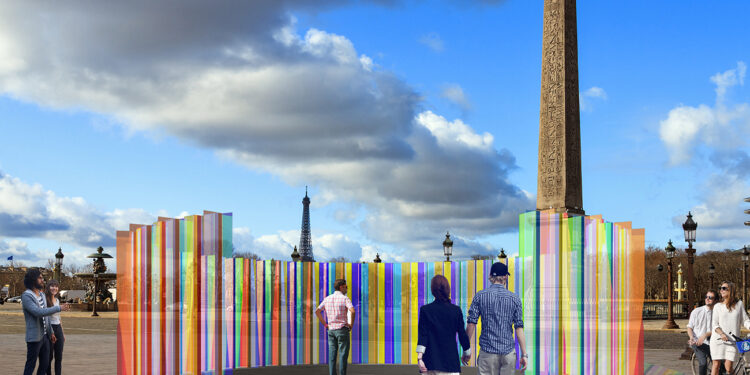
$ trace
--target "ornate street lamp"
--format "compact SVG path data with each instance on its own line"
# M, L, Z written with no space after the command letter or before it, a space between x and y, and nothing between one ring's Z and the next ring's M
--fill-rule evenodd
M710 278L710 282L709 289L713 289L714 283L714 281L715 267L713 263L710 263L709 270L708 270Z
M452 252L453 242L450 237L450 235L447 231L445 239L442 244L443 244L444 254L446 257L446 261L450 261L450 256L452 256Z
M63 281L61 279L62 271L63 259L64 255L63 254L60 247L58 251L55 255L56 261L55 259L54 279L59 282Z
M672 283L672 258L674 257L676 250L670 239L667 246L665 249L666 253L667 265L667 275L668 307L668 311L667 322L664 324L663 329L678 329L679 327L675 322L673 316L673 294L671 289Z
M687 284L688 282L687 299L688 306L687 313L689 315L693 308L695 291L695 284L693 268L696 250L692 247L692 243L696 240L696 231L698 224L694 221L690 212L689 211L686 222L682 226L684 231L685 241L688 242L688 247L686 250L688 261Z
M99 278L99 274L106 272L107 269L103 259L109 259L113 258L109 254L103 253L103 247L99 246L96 252L86 257L89 258L93 258L94 293L93 298L93 311L92 316L99 316L96 310L98 290Z
M381 263L382 261L380 257L379 258L379 253L376 253L376 256L374 260L373 259L374 263Z
M501 251L499 255L498 256L499 261L507 265L507 257L505 253L503 248L501 248Z
M300 260L301 255L299 253L296 245L295 244L293 252L291 255L293 262L299 262Z

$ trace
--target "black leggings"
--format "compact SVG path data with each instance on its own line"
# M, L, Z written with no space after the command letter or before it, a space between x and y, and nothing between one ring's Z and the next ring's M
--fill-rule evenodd
M63 356L63 349L65 340L63 332L61 325L57 324L52 324L51 326L56 337L57 341L53 344L51 344L51 347L49 359L49 365L46 372L47 375L52 375L52 361L54 357L55 362L54 367L56 375L62 375L61 369Z

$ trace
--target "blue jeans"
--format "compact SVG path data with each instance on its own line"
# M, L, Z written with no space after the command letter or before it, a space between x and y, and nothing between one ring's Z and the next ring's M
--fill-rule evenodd
M338 375L346 375L349 350L350 346L350 331L347 327L336 330L328 330L329 375L337 375L336 368L336 363L338 358Z
M708 344L705 343L699 346L691 345L691 346L699 363L699 370L698 375L707 375L707 360L710 355L710 348Z

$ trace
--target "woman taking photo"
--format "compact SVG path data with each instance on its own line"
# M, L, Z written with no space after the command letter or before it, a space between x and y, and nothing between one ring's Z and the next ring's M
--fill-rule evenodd
M463 349L464 359L468 359L471 352L469 339L465 331L462 311L458 306L451 304L450 295L450 286L446 278L441 275L436 275L431 282L431 291L435 299L432 303L422 306L419 311L417 353L418 363L420 372L433 375L446 374L460 374L460 364L458 354L456 350L456 334Z
M60 318L60 313L58 312L50 316L49 321L52 328L52 332L51 341L52 345L50 349L49 363L46 374L51 375L52 373L52 363L53 357L55 362L55 375L61 375L61 369L63 348L65 339L64 336ZM59 289L59 283L55 280L50 280L47 284L44 293L48 307L60 305L58 297Z
M720 288L720 301L715 305L712 315L712 331L717 334L711 336L710 347L710 353L713 361L712 366L712 374L718 374L721 362L723 359L727 373L731 373L732 368L738 353L732 334L740 336L741 323L745 328L750 329L750 320L744 306L743 301L739 300L736 295L736 288L734 283L727 281L723 281Z

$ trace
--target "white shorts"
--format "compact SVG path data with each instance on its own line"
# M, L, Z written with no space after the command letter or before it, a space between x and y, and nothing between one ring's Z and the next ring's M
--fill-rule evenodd
M735 362L737 358L738 350L733 341L726 342L720 339L717 334L717 336L714 340L713 336L710 342L710 352L712 360L729 360Z

